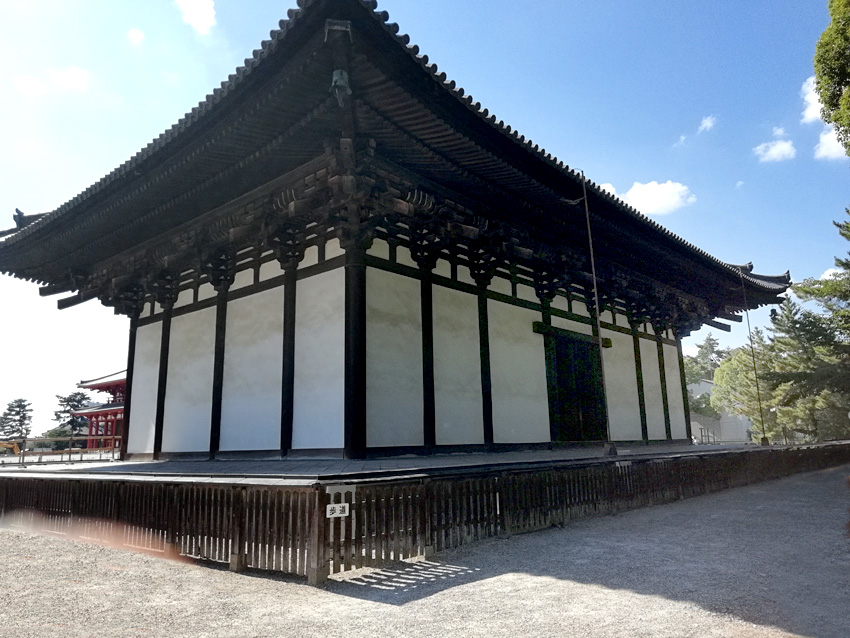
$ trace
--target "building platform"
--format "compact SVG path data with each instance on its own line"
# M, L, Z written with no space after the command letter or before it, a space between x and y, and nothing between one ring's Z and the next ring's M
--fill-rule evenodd
M251 484L308 484L316 482L350 481L437 476L543 468L550 466L583 466L627 460L632 461L758 450L755 444L699 445L658 443L647 445L622 445L617 447L617 456L608 456L603 446L573 447L549 450L510 451L494 453L470 453L419 455L364 459L351 459L308 457L290 457L262 460L191 460L76 462L0 466L0 473L8 472L27 476L50 475L101 476L116 479L126 477Z

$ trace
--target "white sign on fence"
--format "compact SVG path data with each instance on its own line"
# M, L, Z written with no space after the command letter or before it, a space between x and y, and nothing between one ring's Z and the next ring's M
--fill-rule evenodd
M338 504L330 504L326 506L326 512L327 518L346 517L350 514L350 505L347 503L340 503Z

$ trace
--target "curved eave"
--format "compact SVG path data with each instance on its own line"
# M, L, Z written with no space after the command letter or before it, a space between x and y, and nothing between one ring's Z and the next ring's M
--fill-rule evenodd
M212 127L252 94L251 86L261 86L263 77L275 71L274 57L284 61L286 55L300 46L316 31L324 28L323 20L329 17L351 20L355 30L362 29L381 36L367 39L367 46L386 52L393 63L408 70L414 67L420 71L398 79L429 92L429 96L469 138L482 143L487 149L548 188L574 196L581 192L582 175L497 118L452 81L410 42L409 36L399 33L398 25L390 22L388 12L378 11L375 0L299 0L298 5L260 47L217 88L175 124L106 176L69 201L0 242L0 250L24 242L33 241L73 213L129 188L152 167L167 161ZM742 279L755 291L772 297L785 291L790 283L788 275L766 278L720 260L681 238L587 179L588 196L594 209L618 226L626 226L667 248L722 273L729 283Z

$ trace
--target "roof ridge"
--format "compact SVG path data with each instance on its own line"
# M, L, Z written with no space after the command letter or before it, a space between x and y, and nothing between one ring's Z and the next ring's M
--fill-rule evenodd
M756 275L721 260L677 235L610 192L605 190L491 113L454 81L424 54L420 54L419 46L410 42L410 35L400 33L399 24L390 21L389 12L379 9L377 0L324 0L339 3L346 2L366 10L369 14L434 81L474 115L535 158L576 182L583 179L588 189L596 196L610 203L628 216L691 252L731 274L742 277L756 285L772 284L775 277ZM270 31L270 39L261 41L260 46L216 88L174 124L121 164L85 190L47 214L3 240L2 245L11 245L35 232L41 227L102 190L171 143L214 108L231 93L239 88L250 74L270 55L277 49L279 44L298 23L304 13L323 0L297 0L297 7L287 10L287 18L279 21L279 28Z

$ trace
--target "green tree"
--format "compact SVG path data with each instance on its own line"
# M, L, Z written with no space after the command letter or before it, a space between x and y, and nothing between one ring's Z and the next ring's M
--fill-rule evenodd
M758 393L751 352L748 346L738 350L717 369L711 403L715 409L746 416L753 422L755 435L760 439L763 431L767 438L777 442L810 441L850 438L850 422L847 417L850 400L846 387L838 390L801 382L833 360L832 347L835 337L830 315L811 312L787 300L778 310L772 313L768 336L758 330L754 331L753 343L758 373Z
M828 7L831 18L831 22L822 34L817 44L814 61L816 88L823 106L821 113L823 120L834 125L839 140L845 148L845 152L850 156L850 0L829 0Z
M770 389L761 382L765 371L772 369L772 359L774 355L769 346L769 342L761 330L755 329L753 333L753 348L747 347L735 349L731 355L719 365L714 375L714 383L710 403L714 410L746 416L753 424L754 438L762 438L762 423L764 415L764 432L770 437L771 433L769 411L773 404ZM755 354L756 368L759 374L757 379L753 365L753 351Z
M75 435L80 434L88 424L88 420L84 417L75 416L71 413L84 407L90 400L90 396L84 392L75 392L66 396L56 395L59 405L59 409L55 411L53 420L60 423L59 427L69 430Z
M730 348L719 348L719 340L709 333L701 344L697 344L697 354L693 356L688 355L684 357L686 384L695 384L703 380L712 380L715 372L721 362L730 356Z
M684 360L685 376L687 385L697 384L704 380L713 381L714 374L721 362L730 356L730 348L719 348L719 342L710 332L703 342L697 345L697 354L693 356L685 355ZM695 396L692 389L688 388L688 403L691 412L715 419L719 417L718 412L711 406L709 393Z
M44 432L39 436L46 438L67 438L71 436L71 432L69 428L61 426ZM59 450L63 450L68 449L68 441L60 441L41 442L40 446L48 449Z
M12 440L25 438L29 436L31 429L31 404L24 399L15 399L9 403L0 418L0 440Z
M785 398L789 402L805 396L811 397L827 390L838 395L850 393L850 259L836 258L835 263L839 270L834 276L820 280L808 279L793 288L803 300L816 302L821 308L822 312L801 311L798 316L790 318L780 326L783 331L804 345L805 352L800 354L803 362L796 368L777 370L779 382L788 383ZM842 237L850 241L850 221L835 223ZM850 209L846 209L846 213L850 216Z

